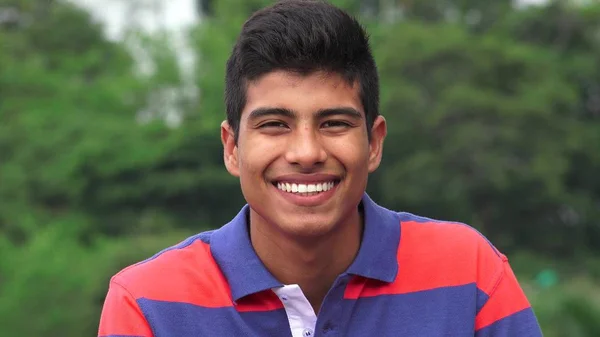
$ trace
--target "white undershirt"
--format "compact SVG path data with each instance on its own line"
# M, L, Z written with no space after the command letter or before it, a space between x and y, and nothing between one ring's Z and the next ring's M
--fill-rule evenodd
M293 337L309 337L314 336L314 332L316 324L317 317L311 305L303 293L299 285L295 284L272 289L281 300L285 308L292 334Z

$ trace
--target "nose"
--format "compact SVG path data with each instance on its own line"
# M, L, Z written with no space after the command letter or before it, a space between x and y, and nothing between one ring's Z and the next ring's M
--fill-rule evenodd
M324 163L327 158L327 153L318 134L309 127L306 127L296 131L293 136L289 138L288 147L284 158L290 163L305 168L310 168L320 164Z

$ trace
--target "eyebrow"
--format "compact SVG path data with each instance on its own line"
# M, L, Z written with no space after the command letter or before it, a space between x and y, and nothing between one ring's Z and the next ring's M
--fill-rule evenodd
M278 116L290 118L293 118L297 116L296 112L292 110L283 108L258 108L252 111L251 111L249 115L248 120L254 120L259 119L265 117L274 116Z
M270 116L277 116L289 118L297 118L298 114L296 111L290 109L282 108L258 108L250 112L248 120L254 120ZM327 118L327 117L343 115L355 119L362 119L363 115L358 111L351 107L338 107L332 108L321 109L317 111L316 116L319 119Z
M317 112L317 117L320 119L328 117L340 115L345 116L356 119L361 119L364 117L363 116L360 112L353 108L349 107L341 107L337 108L334 108L322 109Z

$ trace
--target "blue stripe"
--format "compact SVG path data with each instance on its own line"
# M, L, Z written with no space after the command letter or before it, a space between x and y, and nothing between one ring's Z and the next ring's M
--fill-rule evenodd
M404 336L408 337L435 336L473 337L478 293L475 283L461 286L446 287L412 293L395 295L384 295L357 299L351 309L351 314L348 320L348 330L340 332L340 336Z
M478 289L474 283L458 286L444 287L404 294L383 295L353 299L341 299L344 288L341 282L328 296L317 322L316 337L323 333L347 337L382 336L399 336L410 337L435 336L474 337L475 315L486 300L486 295ZM186 337L209 336L276 336L291 337L288 318L284 309L261 312L239 312L233 307L208 308L190 304L140 299L138 303L156 336L171 336ZM526 311L502 320L478 332L475 337L540 337L536 322L531 311Z
M149 323L155 336L168 336L187 337L210 336L271 336L292 337L285 309L261 312L239 312L233 307L208 308L186 303L181 303L139 299L138 303Z
M477 289L476 308L476 314L478 314L482 308L487 302L489 298L489 295L479 289Z
M504 318L476 332L475 337L512 337L516 336L521 337L541 337L543 336L536 318L532 309L528 308Z

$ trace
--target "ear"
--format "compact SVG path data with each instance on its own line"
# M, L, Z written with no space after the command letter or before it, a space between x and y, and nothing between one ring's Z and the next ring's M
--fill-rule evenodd
M371 137L369 147L369 164L368 168L370 173L374 172L379 166L381 162L382 156L383 146L384 140L387 134L387 127L385 118L379 114L375 120L372 127L371 132Z
M239 170L238 149L235 140L235 134L233 129L226 120L221 123L221 138L223 146L224 154L224 162L227 170L230 174L234 176L239 177Z

